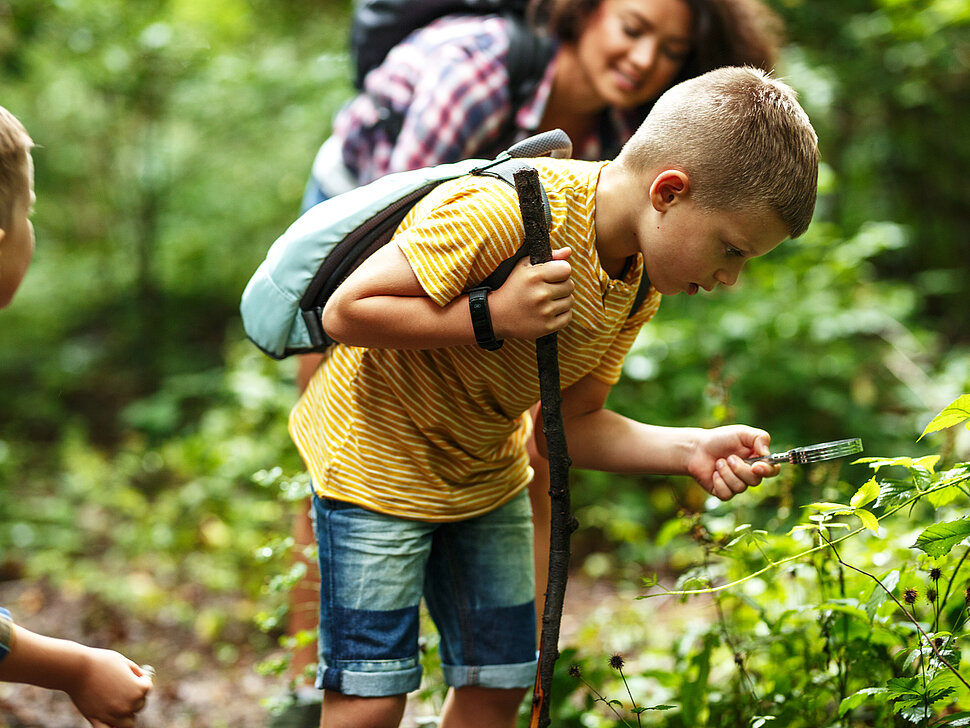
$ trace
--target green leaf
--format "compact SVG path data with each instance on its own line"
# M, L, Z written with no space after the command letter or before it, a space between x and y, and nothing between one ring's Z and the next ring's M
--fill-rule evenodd
M840 717L844 716L847 712L861 705L871 699L875 699L882 702L888 700L890 693L889 689L882 687L868 687L860 690L842 700L840 704L839 711Z
M934 483L934 476L932 471L921 465L915 463L909 469L913 481L919 490L924 491L931 487Z
M948 554L952 548L970 535L970 520L963 520L944 522L935 524L927 528L921 533L912 547L920 549L930 556L937 558Z
M735 537L725 546L729 548L737 543L742 542L747 545L760 543L767 544L768 542L767 532L760 529L752 529L751 524L743 524L735 528Z
M935 468L941 458L940 454L935 454L933 455L929 455L919 458L914 461L914 465L924 468L931 473L935 472Z
M970 419L970 394L964 394L959 397L942 410L937 416L932 419L918 439L920 439L927 434L945 429L964 421Z
M908 481L894 480L881 482L880 491L874 507L879 508L887 508L904 503L916 494L913 484Z
M880 493L880 485L873 477L860 487L858 491L853 495L850 501L850 505L855 508L862 508L877 498Z
M877 472L884 467L898 466L905 467L910 467L914 462L912 458L908 457L887 458L885 457L867 457L858 459L852 464L869 464L871 469L875 472Z
M865 607L866 612L871 620L873 619L880 606L889 600L889 593L896 589L899 582L900 574L899 570L894 570L883 576L880 580L885 589L878 584L875 584L869 599Z
M855 510L854 514L859 517L864 526L870 531L878 535L879 529L878 520L875 515L864 509L860 508Z
M933 713L930 707L924 703L923 698L917 698L898 701L894 704L893 708L894 712L910 723L924 725L927 720L932 717Z
M948 670L944 670L937 673L930 682L926 690L934 701L938 701L942 697L946 697L958 688L960 684L959 678L952 672Z
M645 707L640 707L636 708L631 711L638 714L649 710L664 711L674 709L678 706L673 705L663 704L653 706Z
M907 677L905 678L891 678L887 683L887 689L889 690L891 699L896 699L906 697L919 697L919 679L915 677Z
M805 507L823 511L834 511L842 513L852 513L852 508L844 504L829 502L815 502L805 506Z
M936 508L939 508L952 502L961 495L962 491L958 485L953 485L930 492L925 498Z

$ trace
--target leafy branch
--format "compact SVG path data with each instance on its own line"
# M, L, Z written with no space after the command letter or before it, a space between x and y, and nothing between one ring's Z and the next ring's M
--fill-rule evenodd
M878 522L883 520L903 509L914 505L922 499L944 490L970 481L970 469L963 469L946 479L907 498L903 502L893 505L879 517L860 506L831 503L817 503L810 505L825 512L818 517L819 523L796 525L791 531L809 529L821 531L838 524L829 523L827 519L839 515L854 515L860 518L864 525L834 540L827 539L813 547L775 561L770 559L766 566L731 582L695 589L673 590L662 586L655 576L642 581L645 587L659 587L662 591L638 596L637 600L660 596L688 596L713 593L733 588L762 575L778 567L832 547L867 530L876 532ZM935 524L923 532L915 545L932 549L938 544L946 544L952 540L951 547L970 534L970 521L961 520L947 524ZM878 462L878 467L900 464L887 459L876 459L867 458L855 462ZM867 486L876 481L870 480L858 492L868 491ZM941 555L934 550L930 555ZM898 460L911 460L906 457Z
M839 564L871 579L892 599L903 613L913 624L936 655L942 665L946 668L970 690L970 685L957 669L950 664L941 653L935 642L926 632L914 616L893 593L891 589L887 588L879 578L872 574L843 560L837 548L830 541L829 545Z

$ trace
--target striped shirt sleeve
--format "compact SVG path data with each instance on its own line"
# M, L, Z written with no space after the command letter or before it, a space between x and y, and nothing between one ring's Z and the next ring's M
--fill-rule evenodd
M442 185L424 199L410 212L393 240L401 249L428 295L439 305L443 306L469 288L481 282L520 247L524 234L515 190L511 186L492 178L482 176L464 178Z

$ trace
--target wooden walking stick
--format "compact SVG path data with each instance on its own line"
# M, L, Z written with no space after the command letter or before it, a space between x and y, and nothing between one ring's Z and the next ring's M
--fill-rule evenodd
M546 437L550 475L551 523L549 574L540 639L539 660L534 691L530 728L544 728L550 724L550 695L555 663L559 655L558 642L570 557L570 537L577 524L571 513L568 481L570 462L563 423L557 336L555 332L537 339L536 346L543 428ZM514 175L531 263L538 264L552 260L548 226L542 202L542 194L537 171L531 167L515 171Z

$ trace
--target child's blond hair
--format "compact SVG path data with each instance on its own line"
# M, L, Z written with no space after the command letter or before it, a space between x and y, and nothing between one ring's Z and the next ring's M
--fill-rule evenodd
M11 223L14 205L17 200L29 199L32 187L32 165L30 153L34 143L22 123L4 107L0 106L0 229L7 230Z
M793 239L805 232L811 220L816 202L818 163L817 135L790 86L752 67L723 67L678 84L659 98L645 121L620 152L617 161L638 172L648 172L658 167L679 169L689 176L693 199L705 209L720 210L766 207L777 214Z

